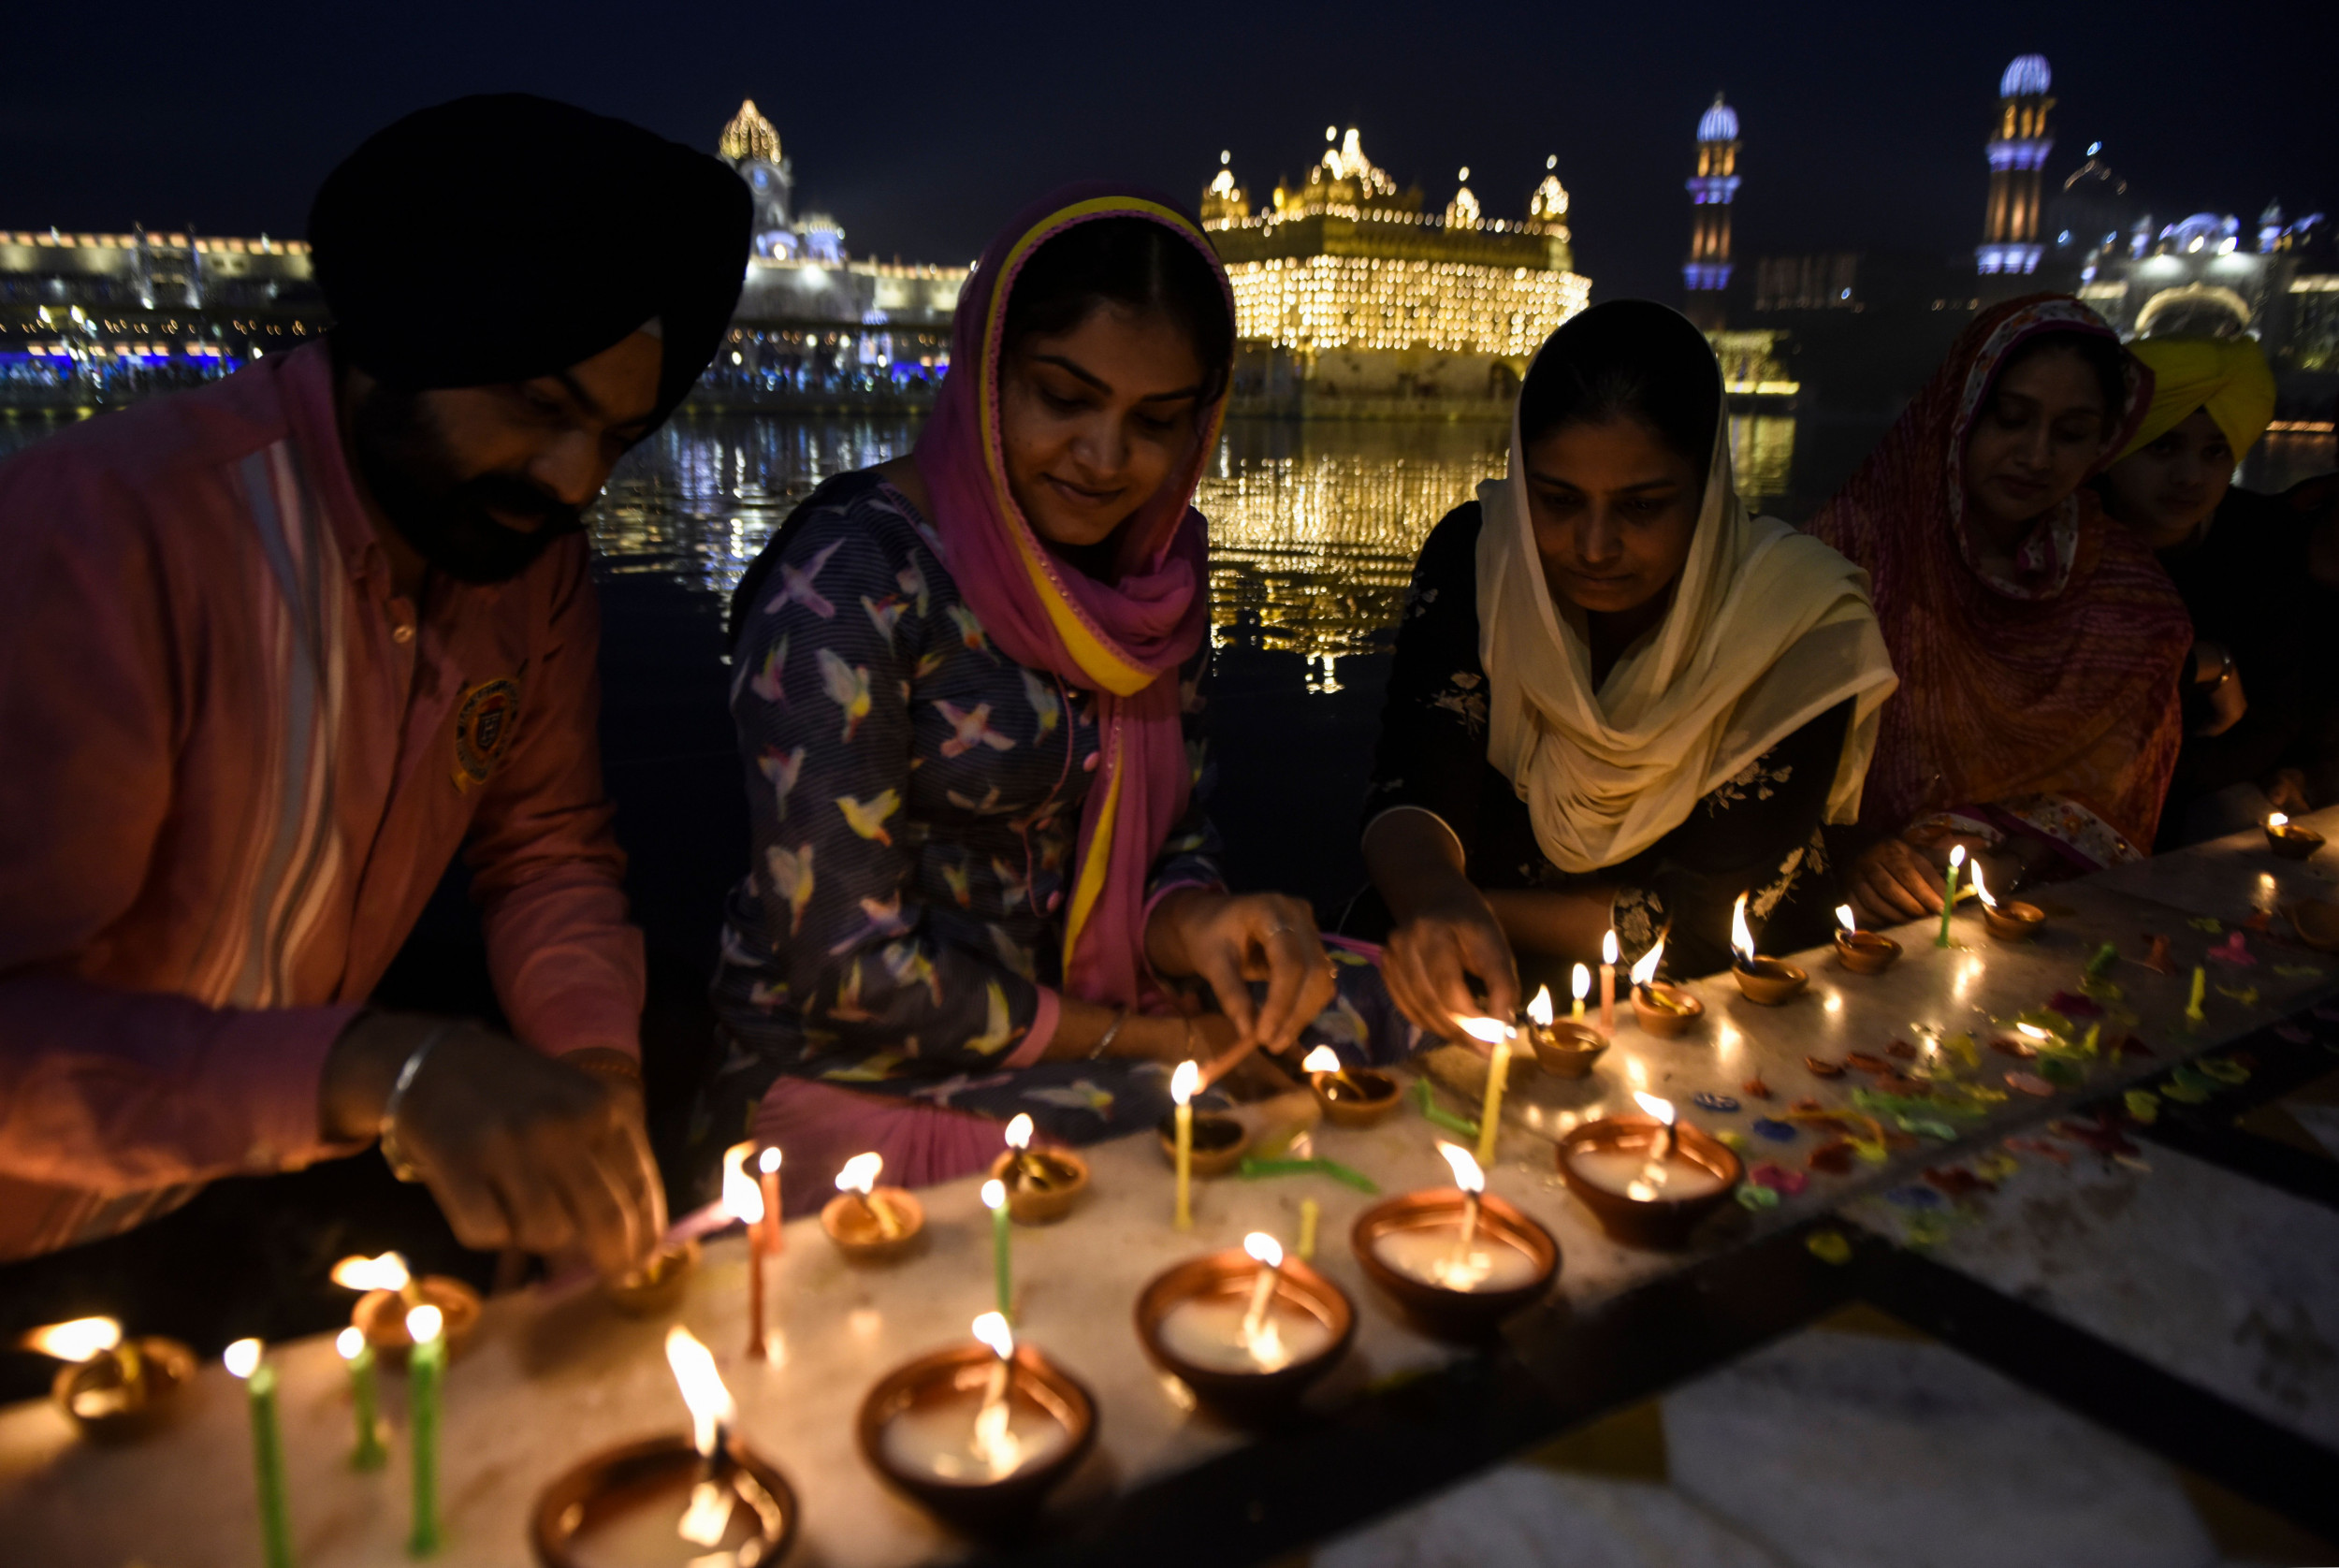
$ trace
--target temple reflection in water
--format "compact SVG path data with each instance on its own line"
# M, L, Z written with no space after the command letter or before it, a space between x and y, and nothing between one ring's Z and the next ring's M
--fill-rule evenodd
M1229 425L1200 486L1199 504L1212 522L1212 609L1214 644L1300 653L1308 660L1310 690L1338 690L1337 661L1387 645L1416 554L1430 530L1484 479L1505 472L1507 431L1491 422L1304 423L1238 419ZM911 448L918 421L741 415L691 418L665 428L623 462L591 519L604 573L664 575L705 596L710 612L719 612L742 573L791 509L826 477L884 461ZM1796 428L1792 417L1740 414L1730 421L1734 462L1749 504L1769 506L1787 492Z

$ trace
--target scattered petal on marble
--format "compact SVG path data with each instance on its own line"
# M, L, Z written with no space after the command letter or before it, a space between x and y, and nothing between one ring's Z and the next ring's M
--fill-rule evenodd
M2273 966L2274 974L2286 978L2319 978L2327 972L2319 965L2294 964L2276 964Z
M2191 1083L2172 1082L2162 1088L2160 1092L2166 1098L2187 1104L2201 1104L2209 1098L2209 1092L2206 1088Z
M1871 1164L1881 1164L1887 1159L1889 1140L1869 1140L1853 1138L1847 1140L1852 1150L1862 1161Z
M1757 1185L1773 1189L1790 1195L1799 1194L1808 1186L1808 1176L1767 1160L1754 1165L1748 1173L1748 1180Z
M1934 1246L1948 1237L1952 1228L1952 1217L1948 1212L1915 1212L1905 1216L1903 1223L1903 1241L1907 1246L1921 1248Z
M1792 1142L1797 1136L1797 1129L1790 1123L1772 1118L1764 1117L1755 1119L1751 1125L1751 1129L1756 1135L1774 1142Z
M1736 1191L1736 1201L1751 1212L1777 1208L1781 1201L1780 1193L1765 1185L1742 1184Z
M1806 1096L1795 1100L1790 1105L1793 1111L1800 1113L1819 1112L1824 1109L1822 1102L1815 1097Z
M2121 1039L2116 1053L2123 1056L2140 1056L2148 1057L2155 1054L2138 1037L2131 1034Z
M1771 1096L1771 1092L1767 1084L1760 1078L1746 1080L1741 1087L1741 1092L1751 1098L1767 1100Z
M1820 1230L1807 1237L1806 1247L1813 1256L1829 1264L1841 1265L1850 1261L1852 1255L1851 1244L1841 1233L1832 1230Z
M2019 1059L2033 1059L2038 1053L2036 1048L2026 1041L2009 1037L2000 1037L1990 1041L1990 1049L2002 1054Z
M1845 1057L1845 1065L1862 1071L1873 1073L1882 1073L1894 1070L1889 1061L1868 1053L1853 1051Z
M2189 919L2186 923L2194 929L2214 935L2222 933L2224 928L2221 922L2214 917L2201 916Z
M2141 1125L2149 1125L2156 1122L2158 1114L2159 1097L2149 1091L2142 1089L2130 1089L2124 1094L2124 1104L2128 1115Z
M2259 1005L2260 994L2256 986L2232 987L2220 984L2216 989L2222 995L2236 1001L2245 1008L2254 1008Z
M1973 1163L1977 1174L1994 1183L2002 1182L2019 1170L2020 1164L2012 1154L2000 1149L1991 1151L1976 1158Z
M1808 1070L1816 1076L1832 1079L1841 1076L1844 1070L1843 1065L1815 1056L1807 1056L1804 1061Z
M2004 1081L2012 1087L2023 1093L2041 1097L2051 1096L2055 1092L2054 1085L2037 1074L2019 1070L2010 1070L2004 1074Z
M2259 962L2247 947L2245 934L2239 930L2232 931L2224 943L2212 946L2204 954L2210 961L2240 967L2254 966Z
M2068 1167L2070 1157L2067 1152L2043 1140L2025 1138L2010 1138L2004 1140L2007 1148L2039 1154L2053 1160L2059 1165Z
M2051 1128L2056 1135L2079 1143L2099 1154L2114 1155L2137 1153L2136 1145L2126 1138L2107 1118L2103 1117L2094 1121L2061 1119L2051 1124Z
M1930 1187L1950 1198L1961 1198L1994 1189L1994 1184L1962 1167L1930 1168L1922 1173L1922 1179Z
M2199 1071L2222 1083L2235 1085L2248 1082L2251 1075L2249 1068L2236 1061L2225 1058L2208 1057L2192 1064Z
M2113 1157L2116 1164L2141 1173L2149 1174L2152 1167L2138 1154L2115 1154Z
M2309 1044L2315 1037L2311 1031L2296 1024L2285 1023L2274 1026L2273 1031L2277 1037L2295 1044Z
M2262 909L2256 911L2240 923L2251 931L2263 935L2270 934L2273 926L2272 915L2268 911Z
M2096 1001L2085 995L2058 991L2049 999L2048 1008L2072 1018L2097 1018L2101 1016L2103 1009Z
M1895 1039L1888 1047L1888 1052L1892 1056L1904 1060L1914 1060L1918 1058L1919 1053L1914 1045L1905 1039Z
M1734 1097L1708 1091L1701 1091L1692 1096L1693 1104L1706 1111L1720 1113L1735 1112L1740 1109L1740 1102Z
M2165 936L2152 935L2149 938L2150 948L2145 963L2147 966L2163 976L2174 973L2174 965L2171 952L2170 940Z
M1883 1195L1885 1200L1898 1207L1909 1209L1939 1209L1946 1201L1940 1193L1921 1185L1909 1185L1887 1190Z
M1808 1158L1809 1169L1834 1173L1841 1173L1850 1170L1852 1155L1852 1145L1850 1140L1838 1139L1812 1150Z
M1735 1152L1743 1153L1752 1145L1744 1134L1735 1129L1722 1129L1713 1134L1717 1140Z

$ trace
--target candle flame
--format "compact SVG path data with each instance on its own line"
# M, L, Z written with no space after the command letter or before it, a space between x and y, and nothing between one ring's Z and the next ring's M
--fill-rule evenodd
M723 1156L721 1204L731 1217L748 1225L760 1225L765 1216L760 1183L745 1170L745 1161L753 1145L742 1143L727 1149Z
M2288 825L2289 820L2287 814L2279 811L2271 814L2267 820L2267 827L2274 829L2280 829Z
M443 1315L440 1308L428 1304L413 1308L406 1314L405 1324L409 1337L415 1345L423 1345L438 1339L443 1329Z
M1571 988L1574 998L1580 1002L1589 995L1591 980L1590 968L1582 963L1577 963L1573 967L1571 975Z
M392 1250L370 1259L360 1255L345 1258L335 1265L330 1275L332 1282L346 1288L360 1291L382 1289L400 1292L409 1285L411 1276L402 1256Z
M223 1355L223 1362L230 1374L240 1379L249 1379L257 1369L261 1358L262 1343L257 1338L247 1338L234 1342L226 1347Z
M882 1169L882 1156L875 1152L865 1152L848 1160L835 1177L835 1186L839 1192L856 1193L865 1198L873 1191Z
M1180 1064L1172 1073L1170 1081L1170 1093L1174 1102L1181 1106L1188 1104L1200 1088L1200 1068L1196 1062L1189 1060Z
M981 1190L981 1199L987 1210L997 1211L1007 1204L1006 1187L1002 1181L993 1179L985 1182Z
M1656 941L1631 968L1629 979L1634 987L1644 987L1654 983L1664 950L1664 939L1661 934Z
M28 1331L21 1342L23 1348L63 1361L84 1362L119 1346L123 1337L119 1321L107 1316L92 1316L63 1322Z
M1994 910L1998 907L1998 902L1986 886L1982 863L1976 860L1971 866L1970 882L1979 900L1987 907Z
M1487 1017L1471 1017L1457 1015L1456 1023L1462 1031L1477 1040L1490 1045L1502 1042L1513 1033L1510 1027L1498 1020Z
M2017 1023L2015 1026L2018 1033L2035 1040L2046 1040L2052 1038L2049 1031L2041 1027L2026 1023Z
M782 1165L782 1152L777 1145L764 1147L759 1157L758 1166L760 1172L766 1175L777 1173Z
M681 1325L671 1326L665 1340L666 1357L692 1418L694 1446L700 1455L710 1458L716 1451L722 1424L736 1416L734 1401L706 1346Z
M1005 1316L996 1311L983 1313L973 1321L971 1328L974 1337L988 1347L1004 1362L1014 1356L1014 1341L1011 1329Z
M1547 1026L1553 1022L1554 1012L1551 995L1547 985L1541 985L1526 1009L1529 1019L1538 1026Z
M1309 1073L1340 1073L1343 1069L1343 1065L1336 1052L1329 1046L1319 1045L1309 1052L1301 1063L1302 1070Z
M1280 1268L1284 1257L1283 1249L1272 1236L1263 1232L1253 1232L1245 1236L1242 1248L1254 1259L1271 1270Z
M1602 960L1605 965L1612 966L1619 962L1620 955L1620 949L1615 929L1611 928L1604 936L1602 946Z
M1665 1125L1672 1125L1676 1118L1675 1106L1668 1100L1644 1092L1634 1091L1634 1098L1645 1111Z
M366 1349L366 1340L362 1331L354 1326L341 1329L336 1338L335 1348L341 1357L346 1361L356 1359Z
M1018 1113L1007 1125L1004 1136L1007 1146L1017 1151L1027 1150L1034 1133L1034 1120L1028 1113Z
M1749 895L1741 892L1733 907L1731 947L1746 967L1751 967L1756 960L1756 948L1746 916Z
M1439 1151L1451 1168L1457 1186L1466 1193L1475 1194L1482 1193L1485 1185L1483 1171L1470 1152L1456 1145L1441 1141L1438 1145Z
M1950 864L1954 867L1962 867L1967 862L1967 852L1964 845L1958 845L1953 849L1950 858Z
M1836 913L1839 926L1847 933L1856 932L1857 928L1852 907L1849 904L1837 907Z

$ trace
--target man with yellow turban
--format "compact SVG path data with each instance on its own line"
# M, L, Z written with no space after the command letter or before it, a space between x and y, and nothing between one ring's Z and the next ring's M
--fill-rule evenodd
M2096 481L2107 511L2153 547L2185 600L2198 636L2182 687L2186 735L2163 812L2157 847L2163 849L2244 828L2274 809L2307 810L2303 777L2283 765L2304 723L2301 683L2304 532L2282 501L2231 487L2238 464L2266 430L2275 410L2276 385L2259 345L2253 339L2146 338L2128 346L2155 375L2152 405L2118 459Z

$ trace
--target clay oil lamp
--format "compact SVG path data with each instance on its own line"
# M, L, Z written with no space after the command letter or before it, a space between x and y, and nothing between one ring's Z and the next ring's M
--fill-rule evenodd
M601 1282L602 1295L617 1312L631 1317L646 1318L662 1315L679 1304L701 1261L701 1245L694 1238L663 1242L640 1268Z
M1646 1247L1680 1245L1700 1220L1729 1200L1742 1175L1741 1161L1728 1147L1693 1126L1678 1126L1672 1103L1643 1092L1634 1096L1648 1115L1603 1118L1576 1128L1558 1147L1559 1169L1568 1187L1593 1213L1609 1236L1629 1245Z
M736 1411L707 1348L683 1327L668 1329L666 1353L692 1417L692 1431L649 1438L600 1452L556 1479L538 1498L529 1528L535 1559L545 1568L585 1568L590 1564L777 1564L786 1556L797 1532L800 1507L784 1476L731 1430Z
M1983 908L1986 929L1994 938L2006 943L2027 942L2034 938L2045 922L2045 914L2038 906L2023 902L1999 903L1987 889L1982 863L1977 859L1971 863L1971 884Z
M1351 1231L1351 1248L1366 1274L1424 1331L1440 1338L1466 1341L1488 1337L1506 1319L1544 1297L1560 1269L1559 1248L1547 1230L1510 1204L1484 1192L1484 1173L1466 1149L1441 1142L1439 1149L1454 1171L1457 1187L1418 1192L1387 1200L1360 1214Z
M1330 1047L1318 1045L1300 1063L1312 1091L1327 1120L1339 1126L1364 1127L1377 1125L1395 1113L1402 1104L1398 1083L1387 1074L1364 1068L1347 1068Z
M838 1195L825 1205L821 1215L822 1228L841 1254L856 1264L890 1263L908 1254L922 1240L925 1217L919 1200L906 1190L876 1184L883 1164L880 1154L871 1151L848 1159L835 1179Z
M1173 1099L1182 1086L1186 1093L1174 1111L1157 1127L1162 1153L1181 1170L1181 1194L1187 1175L1209 1178L1227 1174L1238 1167L1250 1143L1250 1131L1239 1118L1226 1113L1199 1111L1190 1103L1200 1088L1199 1065L1182 1064L1173 1075ZM1184 1164L1181 1165L1180 1146L1182 1139L1188 1147Z
M1881 973L1892 966L1901 953L1900 944L1880 933L1858 930L1852 908L1847 905L1838 907L1836 912L1840 926L1834 939L1841 967L1855 974L1871 975Z
M2305 861L2325 844L2324 835L2291 821L2286 813L2277 812L2270 815L2265 823L2265 831L2270 849L2277 855L2287 859Z
M1701 999L1681 986L1656 979L1665 947L1663 934L1630 971L1632 1003L1636 1021L1643 1031L1658 1038L1677 1038L1696 1024L1706 1009Z
M1137 1332L1151 1360L1184 1382L1202 1403L1240 1421L1266 1421L1288 1411L1308 1388L1344 1355L1355 1330L1354 1310L1344 1292L1303 1261L1287 1259L1274 1237L1254 1231L1240 1250L1229 1249L1179 1264L1152 1280L1135 1307Z
M83 1435L98 1443L131 1440L162 1426L182 1409L196 1363L190 1348L177 1341L159 1337L125 1338L116 1319L99 1316L72 1320L31 1330L19 1342L22 1348L64 1363L52 1385L52 1401Z
M2309 947L2325 952L2339 952L2339 904L2320 899L2302 899L2291 904L2284 910L2301 941Z
M1748 894L1741 893L1734 906L1732 932L1733 974L1746 998L1761 1006L1780 1006L1803 992L1809 983L1808 972L1784 961L1759 957L1746 917Z
M1610 1041L1596 1029L1575 1019L1556 1021L1549 988L1543 985L1526 1009L1528 1037L1536 1059L1545 1071L1560 1078L1579 1079L1587 1076Z
M1006 1151L990 1166L988 1175L1003 1183L1008 1196L1008 1212L1014 1222L1028 1226L1051 1224L1066 1216L1088 1187L1091 1170L1083 1158L1071 1151L1053 1149L1031 1150L1034 1123L1028 1114L1020 1113L1010 1121L1005 1132Z
M1006 1318L994 1311L974 1320L975 1342L919 1357L883 1377L864 1400L855 1425L862 1456L885 1481L951 1525L977 1535L1010 1534L1028 1522L1049 1492L1076 1468L1093 1443L1096 1422L1094 1401L1083 1386L1028 1345L1017 1345Z
M480 1320L483 1301L478 1291L462 1280L438 1275L414 1277L400 1254L388 1252L374 1257L350 1256L336 1264L329 1275L335 1284L361 1293L350 1318L386 1365L403 1365L414 1344L406 1328L406 1315L417 1306L437 1307L450 1357L462 1353Z

